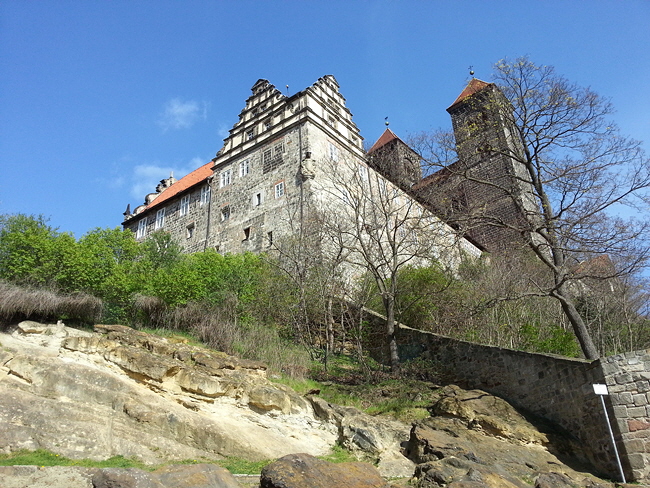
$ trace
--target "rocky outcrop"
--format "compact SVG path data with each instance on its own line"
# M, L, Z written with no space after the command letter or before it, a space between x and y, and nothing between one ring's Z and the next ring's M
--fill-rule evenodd
M358 488L389 488L388 484L381 476L377 469L370 464L356 462L335 464L327 462L306 454L290 454L266 466L262 471L260 481L260 488L330 488L335 487Z
M406 454L417 464L415 475L418 488L450 488L473 487L477 488L546 487L568 487L611 488L615 485L593 477L579 467L579 461L570 449L571 445L565 445L562 453L553 454L548 448L552 434L540 432L519 413L503 400L480 390L464 390L452 384L441 389L430 409L433 416L412 425ZM561 445L556 441L552 447L556 448Z
M309 397L313 405L316 416L324 421L336 426L338 435L337 443L351 451L356 453L357 457L375 463L381 474L387 477L411 477L414 471L415 464L401 453L408 440L408 430L403 423L386 417L376 417L365 414L354 408L331 404L318 397Z
M0 478L3 488L158 488L242 488L233 475L225 469L211 464L198 464L194 465L173 465L164 467L152 472L137 469L60 467L15 466L5 467L0 466Z
M253 460L274 459L292 452L306 452L316 455L328 453L337 438L336 427L317 418L310 403L291 389L269 382L263 365L182 343L173 343L168 340L121 326L96 326L97 333L79 331L62 325L46 326L24 321L9 334L0 335L0 452L44 448L71 458L105 459L115 455L138 458L148 463L158 463L176 459L217 459L224 456L237 456Z

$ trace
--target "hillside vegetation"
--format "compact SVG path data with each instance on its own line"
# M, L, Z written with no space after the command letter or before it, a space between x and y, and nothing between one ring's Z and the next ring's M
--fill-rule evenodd
M44 218L19 214L0 216L0 322L5 326L23 319L58 321L80 326L104 323L191 333L207 345L228 353L266 362L272 371L295 377L305 377L314 363L327 370L333 358L343 353L356 358L368 374L382 369L364 356L364 344L371 332L363 307L381 311L381 297L371 280L363 280L352 290L346 290L346 300L340 300L340 290L322 285L327 263L314 263L298 278L280 256L247 254L222 255L210 250L186 256L167 234L157 232L139 244L130 231L115 229L95 229L76 240L71 234L51 228ZM427 267L408 267L400 273L396 309L398 320L410 326L458 338L517 349L578 356L581 351L558 305L551 300L537 297L513 299L533 283L550 279L534 259L524 255L513 255L508 258L493 258L488 262L466 262L454 276L433 263ZM646 298L635 288L626 284L615 291L599 292L596 288L578 298L581 312L588 321L591 334L603 355L650 346L648 320L641 310Z

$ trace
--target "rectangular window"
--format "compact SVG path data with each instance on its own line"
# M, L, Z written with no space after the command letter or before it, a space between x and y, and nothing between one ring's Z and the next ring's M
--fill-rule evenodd
M156 230L163 228L165 220L165 208L158 210L156 214L155 229Z
M242 177L248 175L250 171L250 163L249 158L245 160L240 162L239 167L239 176Z
M378 181L379 188L379 192L380 196L385 197L387 193L387 187L386 180L382 179L384 178L379 178Z
M252 130L250 130L246 132L246 140L252 140L254 137L254 131Z
M262 194L260 193L258 193L254 195L253 200L253 205L256 206L260 206L262 202Z
M272 159L272 153L271 149L270 149L263 151L263 161L264 165L270 164Z
M207 185L203 187L202 187L201 191L200 204L203 205L209 203L210 199L210 187L211 186Z
M244 240L249 240L250 238L251 228L249 227L245 228L244 229Z
M268 120L264 122L264 130L266 131L270 130L271 126L271 124L270 120Z
M229 219L231 214L229 205L227 205L221 208L221 221L226 221Z
M338 161L339 155L339 151L337 147L332 143L329 143L329 156L332 161Z
M281 181L275 185L275 198L277 199L282 197L285 193L284 181Z
M144 218L139 221L136 236L139 239L145 237L146 234L147 220L148 219Z
M279 157L284 153L284 145L281 141L281 143L276 144L274 148L274 156Z
M193 237L195 228L195 224L193 223L189 225L188 225L186 229L186 237L187 239L191 239Z
M273 245L273 232L271 231L270 230L267 234L268 245L269 247Z
M232 180L232 174L230 169L229 169L222 171L220 174L220 188L222 188L231 184Z
M180 216L186 216L189 211L190 197L189 195L182 197L180 204Z
M361 179L363 182L367 182L368 180L368 169L365 165L361 164L359 164L359 175Z

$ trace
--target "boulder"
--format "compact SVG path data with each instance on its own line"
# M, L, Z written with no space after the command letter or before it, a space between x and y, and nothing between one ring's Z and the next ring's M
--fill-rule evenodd
M138 469L129 468L125 469L115 468L105 468L97 471L92 479L92 488L242 488L231 473L224 468L210 464L198 464L196 465L175 465L164 467L153 472L149 472Z
M336 464L321 460L307 454L290 454L266 466L262 471L260 482L260 488L330 488L334 487L357 488L388 488L388 484L381 476L376 468L370 464L358 462Z
M412 427L406 453L408 457L418 464L415 473L418 488L471 488L495 488L530 487L534 479L538 488L558 488L598 486L613 488L613 485L589 476L566 465L548 449L549 439L548 435L539 431L511 406L501 399L480 390L463 390L452 384L441 389L430 408L431 417L415 423ZM578 459L568 459L572 466L579 467Z
M5 488L162 488L242 488L234 476L224 468L210 464L196 464L194 465L172 465L164 467L152 472L130 468L90 468L57 466L49 467L27 466L0 466L0 487Z

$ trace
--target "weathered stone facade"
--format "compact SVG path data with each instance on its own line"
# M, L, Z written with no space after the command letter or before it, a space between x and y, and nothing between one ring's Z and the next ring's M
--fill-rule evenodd
M306 89L290 97L285 96L266 80L259 80L252 88L252 92L223 146L212 161L178 181L163 180L156 193L147 196L146 203L125 215L124 227L133 230L139 240L156 230L165 230L190 253L212 248L222 253L262 252L271 248L275 239L296 233L310 216L310 209L334 209L342 203L332 196L335 180L342 181L353 177L357 169L380 180L388 193L410 200L433 220L432 231L441 236L446 246L452 238L457 248L453 262L443 263L454 268L461 252L476 256L482 251L464 239L413 199L393 181L392 174L383 174L367 164L360 135L333 76L325 76Z

